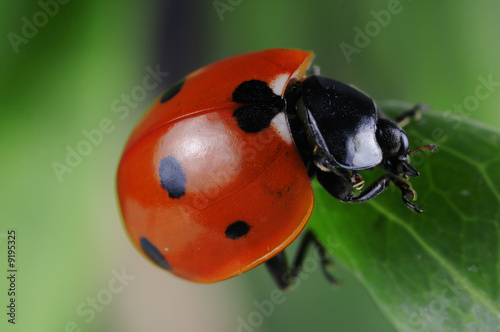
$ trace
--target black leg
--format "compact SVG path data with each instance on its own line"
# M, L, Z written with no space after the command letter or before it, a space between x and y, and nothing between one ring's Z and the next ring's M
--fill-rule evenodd
M401 127L403 127L409 123L411 119L415 118L419 119L419 111L421 110L425 110L429 109L429 105L422 103L418 103L420 104L417 104L412 108L406 111L397 117L395 118L395 122Z
M328 282L332 284L336 284L336 279L327 271L333 264L333 263L322 244L318 241L316 237L311 231L307 231L304 235L294 262L291 271L291 277L293 280L297 278L298 274L299 274L303 264L307 250L312 243L318 255L321 265L323 273Z
M412 210L418 213L422 213L423 211L420 207L410 202L409 199L411 200L415 200L416 198L416 194L414 190L412 189L411 185L406 179L392 175L391 177L391 181L401 190L402 194L402 199L406 206Z
M291 272L286 257L284 250L277 255L265 262L266 267L277 285L280 289L284 290L291 285L291 280L290 276Z
M325 172L318 169L317 176L318 181L327 191L327 192L335 198L344 202L359 203L365 202L377 196L385 190L391 181L391 176L387 173L383 175L359 194L360 195L355 196L355 192L351 185L353 185L352 181L345 176L337 174L336 172Z
M349 200L349 197L354 197L355 193L348 175L343 174L332 171L333 172L327 172L317 169L316 176L318 181L330 195L339 200L344 201ZM341 171L345 170L339 169Z
M419 111L421 110L425 110L430 109L428 105L424 103L419 103L414 106L397 117L392 121L397 122L398 126L403 127L409 123L412 118L414 118L418 119L420 114ZM377 112L380 118L383 118L390 119L381 109L377 107Z
M393 183L401 190L403 203L412 210L419 213L423 212L420 207L410 202L416 198L415 192L412 188L410 183L405 179L391 173L387 173L378 178L378 179L356 196L354 191L351 186L353 184L347 179L345 177L334 172L324 172L318 169L317 178L320 184L334 197L344 202L355 203L362 203L374 198L383 192L389 185L391 181Z
M374 198L383 192L387 188L391 181L390 175L384 174L369 186L361 192L358 196L354 197L350 196L346 197L347 198L342 201L346 202L357 203L361 203L365 202Z
M328 272L328 268L333 265L333 264L325 249L311 231L306 231L302 239L295 259L292 267L288 268L288 263L284 252L280 253L266 262L266 266L268 270L278 286L279 287L284 290L291 286L297 278L299 274L306 256L306 251L312 243L315 246L322 269L323 274L329 283L336 284L335 278Z

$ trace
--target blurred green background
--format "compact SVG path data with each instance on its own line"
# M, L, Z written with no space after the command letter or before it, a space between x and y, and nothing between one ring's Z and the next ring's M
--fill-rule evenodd
M121 225L114 189L116 167L124 144L134 125L151 102L167 87L190 72L209 63L229 56L256 50L279 47L313 50L322 74L358 86L376 100L397 99L412 102L427 102L437 110L450 110L475 93L479 76L500 82L499 1L373 1L367 2L327 1L124 1L116 4L99 1L4 1L0 3L0 111L0 261L1 275L7 274L7 231L15 228L17 236L16 260L17 266L16 326L7 323L7 278L0 278L0 326L2 331L284 331L394 331L358 281L338 261L336 275L341 281L340 287L331 290L318 270L304 275L301 284L267 315L259 313L258 308L269 299L275 287L264 268L259 267L240 277L212 285L198 285L175 278L146 262L132 247ZM471 118L500 128L500 91L494 91L468 114ZM143 79L158 68L163 73L154 89L143 89ZM87 152L76 158L71 151L79 148ZM358 36L368 27L368 39ZM100 125L106 129L101 135L95 134ZM83 143L90 134L94 143ZM353 52L347 57L342 47ZM116 114L117 107L128 110Z

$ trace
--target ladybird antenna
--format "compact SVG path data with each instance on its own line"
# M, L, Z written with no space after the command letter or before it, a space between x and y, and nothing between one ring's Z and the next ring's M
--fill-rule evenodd
M422 150L424 150L434 152L438 150L437 146L433 144L431 144L427 145L421 146L413 150L408 151L408 155L413 155L417 153Z

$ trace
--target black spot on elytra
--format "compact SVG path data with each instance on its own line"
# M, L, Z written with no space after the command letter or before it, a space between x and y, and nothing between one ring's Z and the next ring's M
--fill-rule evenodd
M159 172L160 179L161 185L168 193L169 197L174 198L179 198L185 195L185 190L186 178L181 165L178 160L174 157L170 155L164 158L160 161Z
M238 125L241 129L248 133L254 133L259 132L267 128L270 124L275 115L276 115L282 110L274 105L258 104L252 104L240 107L233 112L233 116L236 118Z
M168 101L174 97L181 89L185 81L185 79L183 79L179 81L166 90L160 100L161 103L164 103Z
M240 103L259 103L272 102L282 98L279 96L275 95L270 87L264 81L256 80L250 80L242 83L234 90L232 95L233 101Z
M237 121L239 128L248 133L254 133L262 131L269 126L275 115L284 110L285 104L283 99L279 96L274 94L272 90L264 81L256 80L250 80L242 83L234 90L232 95L233 101L240 103L247 104L236 109L233 114Z
M149 240L143 237L140 239L140 243L143 250L149 258L159 266L167 270L171 270L172 266L168 263L164 257L160 252L157 247L152 244Z
M244 236L249 232L250 228L250 227L246 222L242 221L236 221L228 226L225 232L227 238L229 238L233 240L235 240Z

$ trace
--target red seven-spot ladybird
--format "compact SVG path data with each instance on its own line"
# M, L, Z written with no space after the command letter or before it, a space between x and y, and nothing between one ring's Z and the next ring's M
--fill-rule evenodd
M185 279L204 283L220 281L242 273L264 262L279 286L286 289L297 277L307 246L312 244L318 247L324 268L330 261L325 251L311 232L306 233L292 267L288 267L283 251L303 230L312 212L314 199L310 181L314 176L333 197L345 202L365 202L383 192L392 181L401 191L404 203L412 210L421 212L420 208L411 202L416 197L407 178L420 175L408 162L410 152L408 139L402 128L381 113L370 98L354 88L335 80L317 75L305 76L314 54L301 50L273 49L235 56L209 65L192 73L166 91L140 121L127 142L118 168L117 188L122 215L132 241L157 265ZM364 183L358 171L375 167L385 169L385 174L363 191L357 193ZM419 148L434 149L433 145Z

